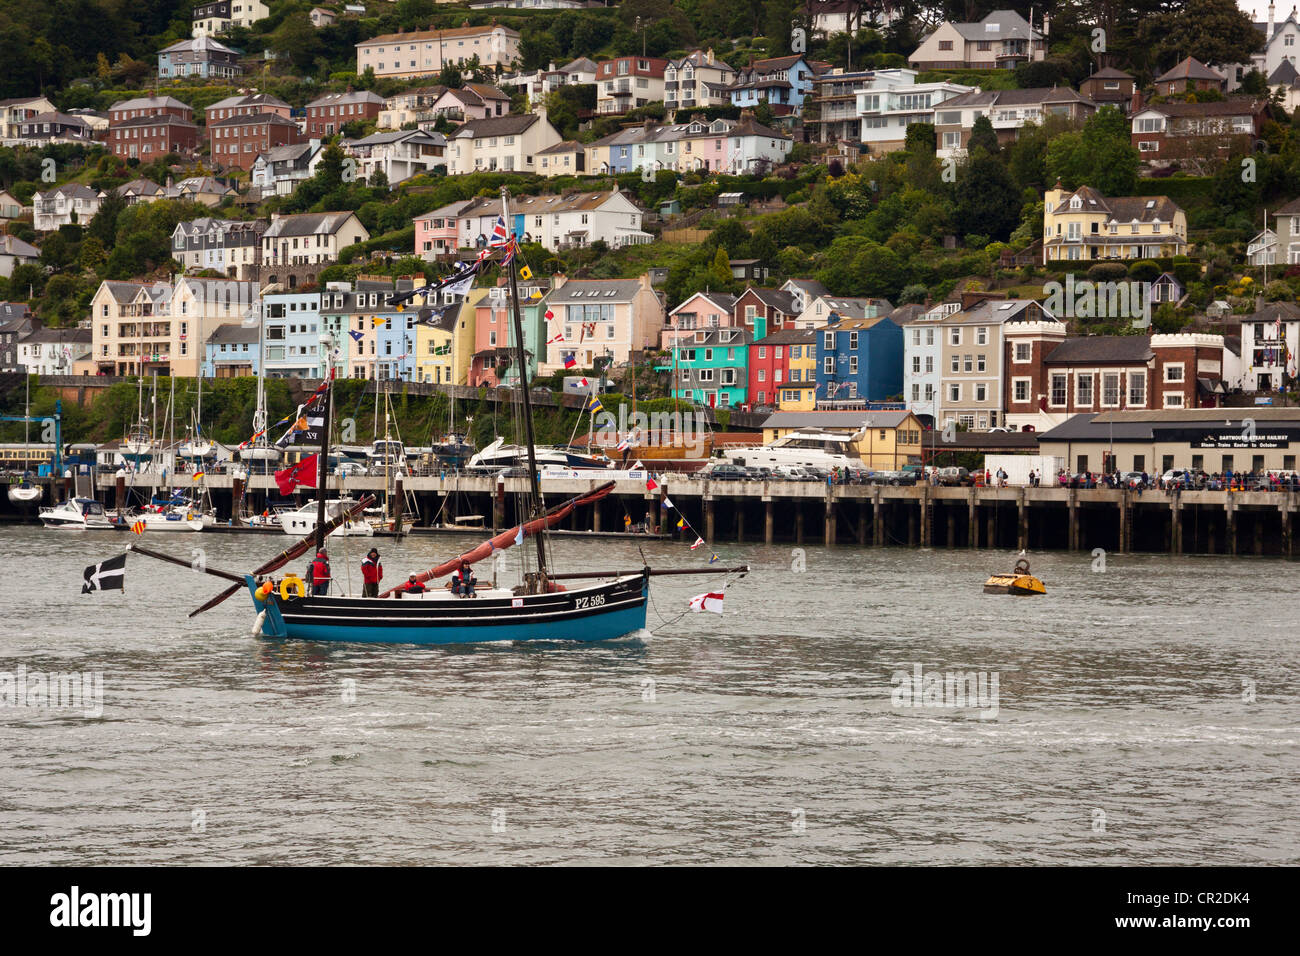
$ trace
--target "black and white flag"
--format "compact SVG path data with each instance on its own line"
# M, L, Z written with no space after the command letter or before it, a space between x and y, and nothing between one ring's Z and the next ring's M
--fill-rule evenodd
M299 408L295 421L288 431L275 443L282 448L292 444L320 445L324 422L325 406L329 382L325 381L317 390L307 404Z
M84 579L82 593L89 593L99 590L117 589L124 590L124 581L126 557L125 553L85 568L83 574Z

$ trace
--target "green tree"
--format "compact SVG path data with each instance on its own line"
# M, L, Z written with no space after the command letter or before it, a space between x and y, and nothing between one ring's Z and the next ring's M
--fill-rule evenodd
M1004 165L981 150L977 151L959 174L956 189L955 224L962 236L970 233L990 235L995 240L1006 240L1017 225L1020 206L1020 193Z
M968 145L968 150L973 153L976 148L983 149L989 156L996 157L1000 155L1000 146L997 135L988 117L981 115L974 122Z

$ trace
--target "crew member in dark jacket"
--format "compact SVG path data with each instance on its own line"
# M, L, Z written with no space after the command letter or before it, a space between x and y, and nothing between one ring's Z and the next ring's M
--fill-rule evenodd
M378 597L379 584L383 576L383 571L379 553L376 549L372 548L363 560L361 568L363 577L363 597L370 598Z

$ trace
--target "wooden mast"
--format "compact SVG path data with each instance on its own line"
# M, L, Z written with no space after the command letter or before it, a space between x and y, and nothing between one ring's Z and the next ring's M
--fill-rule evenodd
M517 250L512 256L507 244L508 269L513 327L515 335L515 360L518 364L523 415L527 445L530 485L528 500L530 520L538 515L538 494L540 487L540 478L536 460L534 426L528 381L523 329L518 294L516 267ZM538 565L538 590L546 590L547 570L543 536L539 533L535 537ZM502 217L512 238L508 205L508 188L501 186Z
M333 365L333 360L327 347L326 356L325 402L319 454L317 490L317 518L315 530L315 546L318 551L324 548L326 533L326 507L329 448L331 425Z

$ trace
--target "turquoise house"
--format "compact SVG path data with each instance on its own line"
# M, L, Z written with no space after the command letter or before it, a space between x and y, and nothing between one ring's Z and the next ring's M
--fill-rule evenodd
M673 397L712 407L726 407L742 405L747 402L749 348L753 341L753 334L746 329L722 327L695 331L694 335L673 340Z

